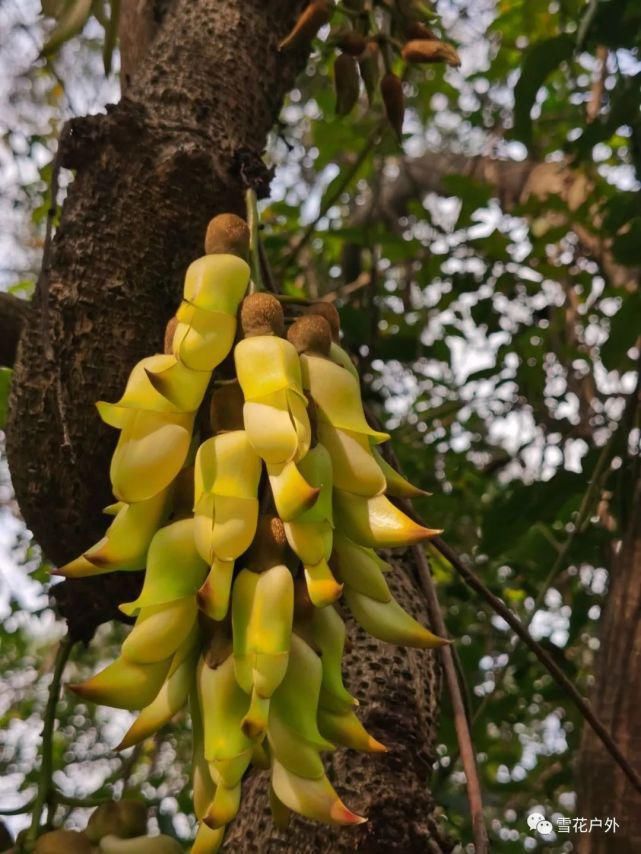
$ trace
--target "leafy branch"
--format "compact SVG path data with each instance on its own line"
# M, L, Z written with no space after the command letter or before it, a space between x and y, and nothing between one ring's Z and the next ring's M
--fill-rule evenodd
M533 638L524 624L508 607L503 601L489 590L457 553L440 537L436 537L430 542L434 547L452 566L467 585L480 595L530 649L559 686L573 702L584 719L591 727L606 749L628 778L636 790L641 792L641 778L621 751L608 731L593 710L589 702L583 698L572 682L564 673L547 651ZM414 518L419 519L415 513Z
M325 197L315 218L303 231L301 236L290 252L284 259L279 271L281 274L287 271L297 260L302 250L313 236L320 221L346 190L358 173L373 149L378 143L381 135L387 124L386 120L379 120L366 139L360 151L351 166L343 172L341 179L336 185L331 193Z

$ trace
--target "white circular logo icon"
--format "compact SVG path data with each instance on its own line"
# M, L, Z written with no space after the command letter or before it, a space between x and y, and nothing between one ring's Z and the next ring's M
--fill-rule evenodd
M553 827L552 823L549 821L544 819L536 825L536 829L538 833L544 836L552 833Z
M536 830L540 822L545 822L545 818L543 814L535 812L529 815L527 819L527 823L530 830Z

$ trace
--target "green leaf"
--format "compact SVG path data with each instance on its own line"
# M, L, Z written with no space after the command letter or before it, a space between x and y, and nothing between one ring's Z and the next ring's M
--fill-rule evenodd
M75 0L70 5L66 7L57 24L42 49L41 54L44 56L50 56L56 52L63 44L82 30L91 13L92 5L92 0Z
M537 523L550 523L570 520L571 510L577 507L585 490L586 474L560 470L554 477L545 482L537 482L530 484L516 484L495 500L489 508L485 516L481 549L486 553L498 557L517 545Z
M121 0L111 0L110 7L110 15L109 20L105 29L105 39L103 47L103 62L105 73L107 76L111 73L113 54L117 40L118 26L120 12Z
M625 360L627 351L634 345L641 329L641 292L635 292L624 299L621 307L611 320L609 337L601 348L601 359L607 370L614 370L620 368Z
M636 266L641 263L641 217L636 216L629 224L626 230L615 238L612 248L613 254L616 260L623 265L632 266Z
M494 193L490 185L480 182L468 176L454 174L445 176L443 183L446 194L453 195L461 199L461 208L458 219L458 226L462 227L470 223L472 214L478 209L486 207Z
M574 39L566 33L552 38L537 42L528 49L523 61L521 74L514 90L515 99L514 116L514 136L523 142L529 147L532 142L532 126L531 113L538 91L549 75L565 61L571 58L574 48Z

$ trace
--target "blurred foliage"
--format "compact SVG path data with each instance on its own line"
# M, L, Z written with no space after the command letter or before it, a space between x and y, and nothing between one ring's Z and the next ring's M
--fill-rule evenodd
M348 119L336 118L330 81L334 50L321 40L283 111L268 152L277 169L272 200L264 210L265 240L275 275L286 292L336 296L347 344L357 358L369 402L391 430L406 475L434 494L419 503L428 523L445 529L448 542L473 561L486 584L517 612L585 694L590 689L598 622L614 550L626 526L632 479L638 476L640 415L629 403L637 382L641 309L637 267L641 265L641 10L635 0L446 0L437 4L442 30L459 47L461 69L432 66L405 75L406 121L401 146L389 128L380 133L382 106L363 97ZM494 851L521 852L542 846L527 830L526 815L535 807L552 817L576 815L573 768L583 722L553 681L437 554L430 554L449 631L457 638ZM186 740L179 726L132 757L117 758L110 752L126 725L118 715L65 701L61 709L58 782L70 794L120 790L124 784L162 802L157 821L163 831L187 837L190 831L185 788ZM13 69L19 119L3 138L14 160L33 166L12 178L21 220L11 257L41 238L42 216L49 206L47 169L59 123L52 93L62 79L69 100L85 104L78 91L104 92L99 64L104 41L89 20L81 36L29 67ZM45 695L49 640L56 631L48 604L21 601L18 585L10 595L0 645L10 700L2 706L0 776L27 801L34 781L35 736ZM472 835L449 703L444 696L434 786L452 832L465 841ZM508 206L501 181L486 184L471 167L473 157L530 170L538 163L556 163L582 190L573 196L532 192ZM420 160L440 172L440 196L415 183L399 210L390 204L406 165ZM89 672L98 660L108 660L120 628L105 628L89 650L77 651L71 668ZM26 25L41 46L49 29L33 16ZM12 558L30 571L29 547ZM47 574L38 568L30 583L39 592ZM24 73L33 83L29 92L19 85ZM86 71L81 82L75 72L80 58Z

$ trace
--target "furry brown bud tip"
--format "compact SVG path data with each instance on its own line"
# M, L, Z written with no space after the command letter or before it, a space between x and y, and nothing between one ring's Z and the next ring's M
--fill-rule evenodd
M324 0L314 0L302 12L291 31L278 45L279 51L289 50L307 44L314 38L321 27L329 22L334 7Z
M403 89L401 80L392 72L388 72L381 81L380 88L386 114L389 122L400 141L402 135L402 129L405 111Z
M210 423L214 434L244 429L243 412L244 398L239 384L235 382L216 387L213 392L210 405Z
M341 53L336 59L334 65L334 80L336 99L335 111L338 116L345 116L352 110L358 99L360 88L360 78L358 65L354 57L346 53Z
M90 854L93 850L92 846L85 834L81 832L72 830L55 830L46 833L39 837L34 850L35 854L60 854L65 851L65 854Z
M461 65L461 61L459 55L451 45L441 41L433 39L428 40L424 39L414 39L405 44L402 51L402 56L405 61L409 63L434 63L443 62L453 67L457 67Z
M178 325L178 320L174 315L168 322L165 329L164 342L164 354L172 354L173 350L173 341L176 329Z
M332 341L331 327L327 320L319 314L309 314L298 318L288 330L287 337L299 353L308 352L328 356Z
M307 308L305 313L308 315L318 315L325 318L330 328L333 342L338 342L340 337L340 316L334 304L326 301L317 301Z
M355 57L359 57L366 49L368 42L366 36L351 30L344 30L336 33L336 45L341 51Z
M204 244L206 254L233 254L247 260L249 250L249 230L245 221L240 217L230 213L223 213L213 218L208 225Z
M283 337L285 333L284 313L280 302L272 295L265 293L256 293L245 298L242 303L240 311L240 326L243 337L252 337L260 335L272 335Z

